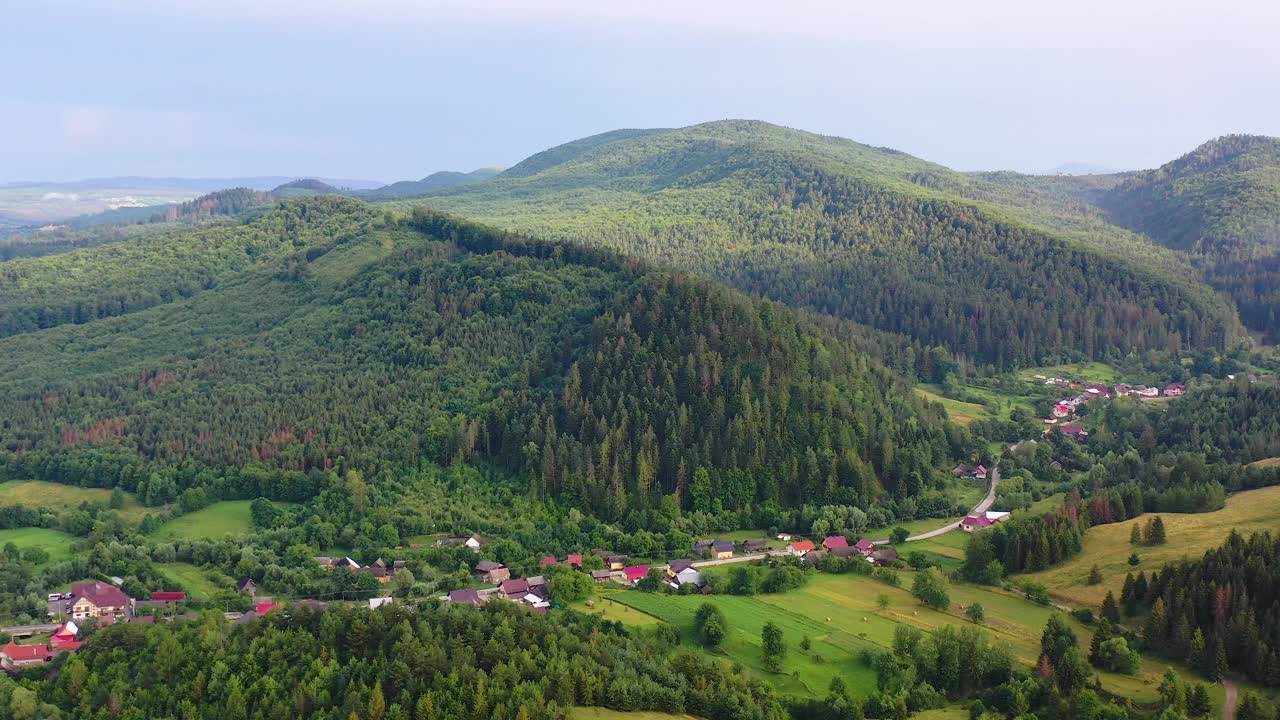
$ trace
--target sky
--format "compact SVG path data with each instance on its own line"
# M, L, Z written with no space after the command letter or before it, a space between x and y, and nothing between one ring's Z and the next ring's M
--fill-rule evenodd
M1001 169L1041 172L1072 160L1120 169L1155 167L1218 135L1236 132L1280 135L1280 51L1280 3L1269 0L794 0L767 2L748 0L469 0L43 0L0 5L0 182L133 175L200 177L303 175L390 181L422 177L430 172L512 164L535 152L583 136L623 127L675 127L726 118L752 118L901 150L960 170Z

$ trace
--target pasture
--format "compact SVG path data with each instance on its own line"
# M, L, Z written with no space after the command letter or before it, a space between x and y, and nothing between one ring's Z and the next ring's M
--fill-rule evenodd
M1119 597L1125 574L1141 569L1148 573L1182 557L1194 558L1221 544L1234 528L1244 535L1263 530L1275 530L1276 518L1280 516L1280 486L1237 493L1229 497L1224 508L1214 512L1193 514L1161 513L1168 537L1167 545L1130 547L1129 538L1133 524L1144 525L1153 515L1149 514L1124 522L1091 527L1085 535L1084 549L1077 557L1047 570L1022 576L1045 584L1055 598L1075 606L1099 608L1109 589ZM1100 585L1089 585L1086 578L1094 563L1100 567L1104 580ZM1127 560L1131 549L1138 553L1141 563L1136 567L1129 566Z
M965 402L944 397L936 386L917 385L914 389L917 394L930 401L938 403L943 406L951 420L961 425L967 426L976 420L990 419L993 414L983 405Z
M568 720L694 720L693 716L685 715L675 715L653 711L618 711L600 707L575 707L568 712Z
M52 510L64 510L77 508L83 504L96 504L106 507L109 503L112 491L99 488L86 488L49 482L30 480L0 482L0 506L22 505L31 508L48 508ZM132 493L125 493L124 506L120 511L123 518L129 521L139 521L147 510Z
M857 695L875 690L875 674L861 662L863 649L890 650L896 625L907 624L929 633L947 625L970 626L963 609L974 603L982 603L986 614L985 630L996 643L1006 644L1020 663L1031 667L1038 657L1041 632L1054 611L999 589L955 583L950 590L952 604L945 613L924 607L909 594L913 573L902 571L903 587L898 589L866 576L816 574L804 588L777 595L683 597L630 591L617 596L617 600L676 625L689 645L694 647L693 616L701 602L712 602L723 610L730 626L729 636L720 650L709 654L725 657L746 667L785 693L810 696L823 694L832 677L840 675ZM1140 702L1154 701L1160 677L1169 664L1145 657L1136 677L1099 673L1104 688ZM789 651L781 674L768 673L761 662L760 629L770 619L783 629ZM1073 619L1066 618L1086 650L1093 630ZM813 645L809 654L800 650L798 642L807 635ZM881 610L878 599L883 594L889 601ZM812 655L822 655L822 662L815 662Z
M72 555L71 547L76 538L68 534L57 530L43 528L18 528L0 530L0 547L12 543L20 550L35 547L43 549L49 556L48 561L37 566L42 567L69 559Z
M658 618L618 601L616 592L605 592L583 601L572 603L568 608L581 613L595 615L610 621L620 622L627 626L638 627L652 626L662 622ZM591 601L595 607L586 607L586 601Z
M217 502L201 510L174 518L161 525L153 535L154 539L171 541L199 539L219 539L228 534L237 535L248 533L252 528L249 500Z
M186 591L193 601L206 601L215 593L222 589L214 581L209 578L208 571L187 563L176 563L158 563L154 566L161 574L176 585L175 589Z

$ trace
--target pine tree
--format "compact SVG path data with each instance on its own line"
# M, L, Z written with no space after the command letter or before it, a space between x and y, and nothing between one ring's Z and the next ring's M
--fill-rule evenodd
M1225 645L1220 635L1215 634L1212 648L1206 654L1207 663L1203 670L1205 676L1211 681L1216 682L1222 679L1228 670L1228 666Z
M1206 645L1204 635L1200 629L1196 628L1193 632L1189 647L1189 651L1187 660L1190 665L1203 671L1206 661L1205 657Z
M1189 714L1196 717L1202 717L1206 715L1211 711L1212 707L1209 695L1206 686L1202 683L1196 683L1188 693L1187 702Z
M1140 545L1142 541L1142 537L1141 530L1138 523L1136 521L1132 527L1130 538L1131 545Z
M1111 622L1107 618L1103 617L1100 621L1091 641L1088 659L1090 663L1095 666L1100 666L1101 662L1101 645L1107 640L1115 636L1115 629Z
M1168 621L1163 598L1157 598L1145 625L1144 636L1148 646L1159 650L1166 648Z
M1100 613L1101 617L1109 621L1114 625L1120 623L1120 608L1113 593L1108 591L1102 605Z
M1167 543L1167 535L1165 526L1161 517L1157 515L1151 523L1148 539L1148 544L1153 545L1161 545Z

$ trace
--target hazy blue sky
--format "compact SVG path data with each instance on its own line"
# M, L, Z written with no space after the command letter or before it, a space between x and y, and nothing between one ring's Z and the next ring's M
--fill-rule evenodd
M679 126L728 117L754 118L896 148L961 169L1043 170L1071 160L1128 168L1155 166L1216 135L1237 131L1280 135L1280 1L1186 2L1179 0L858 0L749 2L742 0L588 0L431 2L427 0L13 0L0 6L0 180L59 179L131 174L197 176L297 174L392 180L422 176L434 170L508 164L554 144L618 127Z

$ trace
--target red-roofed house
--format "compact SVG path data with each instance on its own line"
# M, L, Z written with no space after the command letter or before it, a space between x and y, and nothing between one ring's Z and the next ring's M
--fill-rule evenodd
M1185 391L1185 385L1178 383L1171 383L1165 387L1164 392L1166 396L1174 397L1183 395Z
M72 608L71 618L78 620L108 616L115 618L123 618L131 614L135 602L118 588L111 584L95 581L72 585L71 594L75 599Z
M0 668L11 670L22 667L49 662L54 654L44 645L29 645L21 646L11 641L0 649Z
M1079 442L1083 442L1088 437L1089 433L1084 428L1077 426L1061 426L1061 432Z
M961 529L965 532L972 532L977 529L985 528L990 526L994 523L985 516L966 516L960 523Z
M845 548L849 546L847 538L841 535L829 536L823 540L823 547L828 550L833 550L837 548Z
M583 558L581 554L568 554L566 561L570 566L580 569L582 566Z
M186 600L186 593L179 591L160 591L151 593L151 601L154 603L174 604Z
M529 584L527 580L523 579L509 579L502 582L499 586L500 593L509 599L518 599L529 592Z
M1071 409L1062 403L1057 403L1054 407L1052 413L1055 418L1062 418L1070 415Z
M547 566L556 564L557 560L554 556L549 555L542 558L540 562L540 566Z
M988 470L985 466L980 464L974 468L973 477L977 479L984 480L986 479L988 474Z
M278 604L274 602L257 603L254 611L260 616L278 607Z
M68 643L74 643L78 634L78 627L73 621L68 621L55 632L50 639L50 643L56 647L61 647Z
M1086 392L1092 395L1104 397L1105 398L1110 397L1110 393L1109 389L1105 384L1095 383L1091 383L1086 386Z
M639 565L635 566L629 566L623 569L623 572L628 581L635 583L642 579L648 574L649 568L647 565Z
M801 541L794 541L789 545L789 549L792 555L798 556L802 556L806 553L815 550L816 548L813 542L806 540Z
M864 556L868 555L876 549L872 541L865 539L861 539L853 546L857 551Z

